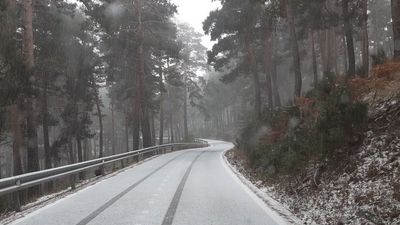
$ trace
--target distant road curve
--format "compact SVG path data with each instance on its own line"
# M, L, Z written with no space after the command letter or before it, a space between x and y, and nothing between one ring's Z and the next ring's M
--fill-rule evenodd
M44 207L12 223L14 225L106 225L242 225L280 225L289 223L277 213L270 209L237 179L222 159L223 152L233 147L231 143L209 140L210 147L198 149L192 149L175 152L160 156L125 171Z

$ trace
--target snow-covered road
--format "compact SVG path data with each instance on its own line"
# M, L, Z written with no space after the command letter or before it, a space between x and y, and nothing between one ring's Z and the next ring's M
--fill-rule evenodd
M83 225L90 224L113 225L168 225L172 224L177 225L276 225L287 224L285 220L267 206L235 178L222 159L222 155L225 150L232 148L233 144L216 141L210 141L210 147L206 148L186 150L162 155L87 188L36 211L12 223L14 225Z

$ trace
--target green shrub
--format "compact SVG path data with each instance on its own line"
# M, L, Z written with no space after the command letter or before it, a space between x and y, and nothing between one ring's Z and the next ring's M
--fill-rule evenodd
M319 161L327 161L331 163L337 163L342 157L336 150L340 148L345 147L353 140L355 135L362 130L367 118L367 107L365 103L355 102L351 99L350 91L346 84L337 83L327 80L306 95L315 102L311 110L319 112L317 118L307 117L301 118L301 107L297 106L289 107L265 112L262 120L250 122L242 131L237 141L239 147L247 156L251 165L255 167L264 169L267 173L274 173L291 174L299 172L307 166L310 162Z

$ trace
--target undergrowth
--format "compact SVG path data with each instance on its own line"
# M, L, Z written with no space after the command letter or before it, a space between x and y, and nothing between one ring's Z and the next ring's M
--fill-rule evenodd
M353 148L361 143L363 130L367 120L367 105L353 98L350 86L347 81L331 80L325 80L304 97L296 99L296 103L292 106L266 111L261 120L251 122L242 130L237 142L238 148L242 150L248 159L251 166L262 170L268 175L289 174L296 174L306 169L309 164L314 163L334 166L347 159Z

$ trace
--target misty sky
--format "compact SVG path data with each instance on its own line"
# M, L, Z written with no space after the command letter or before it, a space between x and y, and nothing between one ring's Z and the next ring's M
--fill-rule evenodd
M186 22L190 24L199 32L204 33L202 27L202 22L206 19L209 14L209 12L215 9L219 6L219 2L213 2L210 0L172 0L178 7L178 13L177 18L179 21ZM203 39L203 43L206 47L211 48L213 43L210 42L210 38L205 36Z

